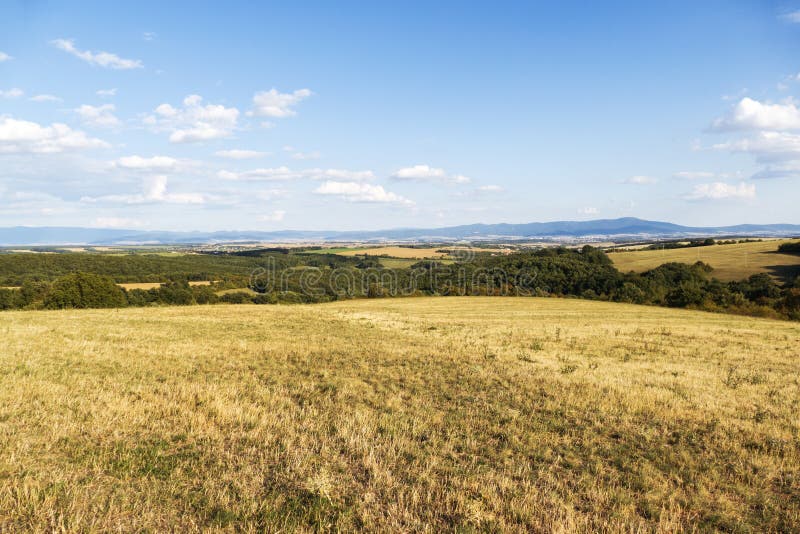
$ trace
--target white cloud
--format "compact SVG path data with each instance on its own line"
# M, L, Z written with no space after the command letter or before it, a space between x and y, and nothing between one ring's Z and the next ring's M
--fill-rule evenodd
M18 88L13 88L8 90L0 90L0 98L15 99L24 96L24 91Z
M290 158L297 160L314 160L318 159L322 156L318 151L306 152L297 151L291 154Z
M83 105L74 110L80 117L83 123L87 125L99 128L107 128L116 127L121 124L118 118L114 115L115 107L113 104L106 104L98 106Z
M173 143L185 143L206 141L230 136L236 128L240 111L235 108L227 108L222 105L202 105L202 97L198 95L189 95L183 100L184 108L176 108L166 103L158 106L155 110L155 115L150 115L144 118L145 125L154 126L157 130L171 132L169 140Z
M391 192L386 191L382 186L365 183L353 182L326 181L313 191L317 194L335 196L351 202L380 203L391 203L409 206L413 205L413 202L401 196Z
M223 150L215 152L215 155L222 158L239 160L259 158L269 155L267 152L263 152L251 150L232 149L230 150Z
M444 169L436 168L424 164L420 164L409 167L402 168L393 173L391 177L397 180L414 181L418 181L441 182L455 184L463 184L470 183L471 179L462 175L452 175L447 173Z
M765 103L746 97L739 101L729 115L715 120L712 124L712 129L720 131L739 130L785 130L800 129L800 110L791 100L781 104Z
M753 154L760 162L784 159L800 159L800 135L783 132L761 132L750 138L717 144L712 147L717 150L723 150L732 152Z
M787 21L793 23L800 23L800 10L796 10L798 11L789 12L784 14L781 18L782 18Z
M489 193L502 192L506 190L502 187L498 185L492 185L487 185L479 186L476 191Z
M654 177L643 175L636 175L624 180L624 183L636 185L651 185L657 183L658 180Z
M236 172L223 170L218 173L218 177L225 180L274 181L282 181L299 179L303 178L321 180L329 179L341 181L367 181L372 180L376 177L373 172L368 170L364 171L353 171L341 169L318 169L318 168L299 170L293 170L285 166L274 168L262 168L241 172Z
M54 95L46 94L41 94L33 96L28 99L35 102L60 102L64 101L61 98Z
M7 61L9 61L13 59L13 57L4 52L0 51L0 63Z
M791 161L775 165L769 165L752 176L751 179L764 179L787 178L796 178L800 177L800 161Z
M72 150L100 148L108 148L109 144L99 139L89 137L82 131L72 130L69 126L59 123L54 123L49 126L43 126L33 122L8 118L0 118L0 153L57 153Z
M282 118L297 115L293 108L303 100L311 96L312 92L307 89L300 89L290 93L280 93L274 88L269 91L264 91L256 93L253 97L253 109L247 114L252 116Z
M147 31L149 32L143 32L142 36L143 40L150 42L156 39L157 35L155 32L151 32Z
M283 220L287 212L283 210L276 210L271 213L258 216L257 219L258 221L267 222L279 222Z
M681 171L673 174L673 177L680 179L691 180L705 179L709 179L714 178L715 174L711 172L699 171Z
M82 51L76 48L73 40L69 39L57 39L50 42L55 47L72 55L90 64L113 69L124 70L142 68L144 64L139 60L123 59L115 54L101 51L101 52Z
M586 215L597 215L599 212L597 208L595 207L583 207L585 208L580 208L577 210L579 214Z
M187 204L203 204L205 200L204 196L198 193L171 193L167 191L168 177L163 175L157 175L145 179L144 184L144 190L142 194L122 195L110 195L98 197L82 197L80 202L91 203L147 204L152 203Z
M113 88L109 89L105 89L97 90L95 95L99 96L103 98L112 97L116 95L117 93L117 88Z
M754 198L756 193L755 185L742 182L737 185L720 182L714 182L695 185L691 193L684 197L689 200L711 200L734 199L743 199Z
M148 158L137 155L133 155L120 158L114 162L114 166L119 168L147 172L165 172L177 170L181 162L174 158L166 156L155 156Z

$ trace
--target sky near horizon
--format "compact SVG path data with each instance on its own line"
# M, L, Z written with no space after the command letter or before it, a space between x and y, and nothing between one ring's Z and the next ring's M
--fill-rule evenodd
M691 225L800 222L800 1L608 2L78 2L10 0L0 6L0 226L78 226L181 230L359 229L450 226L459 224L593 219L632 216Z

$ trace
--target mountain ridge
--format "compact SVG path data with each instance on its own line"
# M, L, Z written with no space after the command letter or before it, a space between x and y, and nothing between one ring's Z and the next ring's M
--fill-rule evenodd
M436 228L399 228L380 230L351 231L281 230L272 231L232 230L206 232L196 231L171 231L69 227L31 227L21 226L0 228L0 246L116 245L127 244L204 244L222 242L251 241L275 242L282 241L397 241L411 240L424 241L506 239L562 239L639 237L646 238L660 238L702 236L739 236L770 237L800 235L800 224L743 224L727 226L705 227L685 226L673 223L627 217L614 219L601 219L585 221L564 221L486 224L482 223Z

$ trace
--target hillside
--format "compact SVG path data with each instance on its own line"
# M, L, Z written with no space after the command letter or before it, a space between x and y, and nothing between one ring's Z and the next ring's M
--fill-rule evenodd
M656 530L797 531L800 527L800 458L798 418L800 324L660 308L567 299L441 297L363 300L299 306L225 306L2 313L0 375L0 530L145 531L225 529L251 531L371 530L652 531Z
M658 250L642 250L626 252L617 252L609 255L618 269L623 272L643 272L668 262L691 263L701 261L714 267L713 276L724 281L740 280L757 273L767 273L782 281L790 281L800 275L800 256L789 254L781 254L776 251L781 243L794 242L791 240L766 240L768 241Z

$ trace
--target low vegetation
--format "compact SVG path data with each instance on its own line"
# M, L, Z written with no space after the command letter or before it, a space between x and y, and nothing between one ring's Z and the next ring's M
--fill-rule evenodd
M789 532L800 530L799 324L671 309L566 299L453 297L350 301L310 306L245 307L233 306L2 313L0 368L0 531L61 531L485 531L634 532L663 531Z

